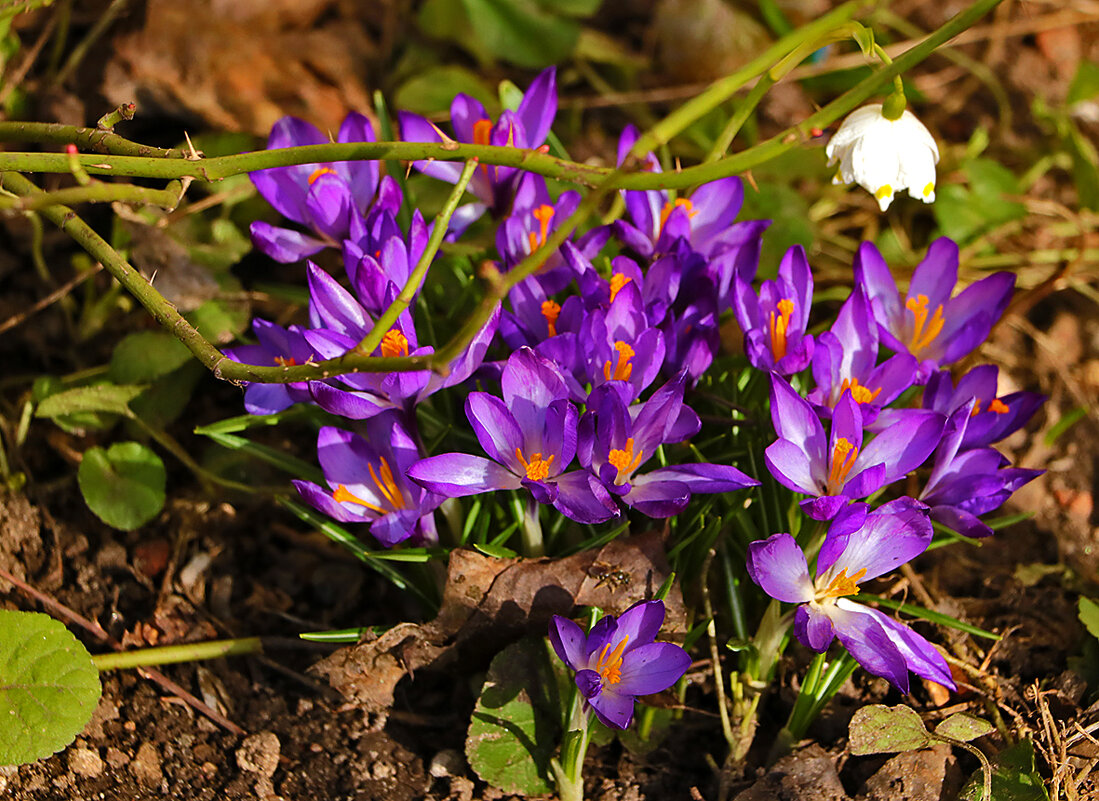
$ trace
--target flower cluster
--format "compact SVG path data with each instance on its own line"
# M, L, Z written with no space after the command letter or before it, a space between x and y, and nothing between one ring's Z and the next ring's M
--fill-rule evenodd
M901 294L884 259L872 244L863 243L854 264L855 287L830 328L814 338L804 334L812 291L812 277L800 250L789 252L775 281L766 281L756 295L745 281L736 283L736 313L745 333L745 349L751 364L771 374L771 415L777 438L765 451L766 466L780 484L806 497L800 504L807 517L829 524L822 540L806 544L808 553L820 548L812 576L806 554L790 534L778 533L749 547L748 570L754 581L776 600L796 604L794 635L809 648L822 652L836 636L863 667L907 692L908 672L953 687L944 659L924 638L884 614L849 600L860 585L922 554L932 540L932 520L968 537L988 536L993 530L978 517L999 507L1013 491L1041 472L1006 466L1008 460L990 446L1024 425L1044 398L1024 391L997 397L997 368L979 365L954 384L948 367L975 351L1005 310L1015 282L1007 272L987 276L953 297L958 267L958 247L949 239L938 239L914 271L906 294ZM917 498L903 497L872 510L864 501L930 461L932 467ZM813 383L803 397L785 377L811 366ZM921 409L894 404L914 386L922 390ZM893 354L881 359L882 346Z

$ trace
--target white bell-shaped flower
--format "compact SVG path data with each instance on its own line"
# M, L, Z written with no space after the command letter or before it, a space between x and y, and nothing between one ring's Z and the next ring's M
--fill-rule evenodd
M928 130L907 108L898 120L890 120L883 115L881 103L860 107L846 118L825 149L829 166L839 161L839 168L832 183L857 183L873 194L883 212L888 208L897 190L906 189L910 195L930 204L935 198L936 165L939 159L937 145Z

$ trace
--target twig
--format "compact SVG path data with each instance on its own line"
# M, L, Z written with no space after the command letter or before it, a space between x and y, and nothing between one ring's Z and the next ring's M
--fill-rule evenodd
M102 263L96 263L93 267L79 274L25 311L15 314L0 324L0 335L8 330L17 326L35 314L41 311L69 293L77 286L89 278L99 273L103 268Z
M0 576L53 612L57 616L81 627L116 651L123 651L123 645L111 636L97 623L88 619L56 600L16 577L1 567ZM233 733L243 737L247 732L154 668L138 668L138 673L178 697L214 722Z

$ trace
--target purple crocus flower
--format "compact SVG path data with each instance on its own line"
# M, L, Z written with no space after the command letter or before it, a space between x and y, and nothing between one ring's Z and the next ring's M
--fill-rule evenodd
M286 328L256 317L253 321L253 329L259 343L255 345L245 345L224 349L224 355L234 361L247 364L289 367L306 363L315 359L316 353L305 337L305 331L300 326L292 325ZM277 413L298 402L309 402L311 398L306 382L295 382L286 384L245 382L244 406L248 413L257 415Z
M318 437L318 457L329 489L323 488L311 482L296 480L292 483L308 503L338 521L370 523L371 534L383 546L390 547L407 540L419 545L438 542L433 513L444 499L406 480L405 471L422 456L412 437L402 424L399 415L391 413L375 417L366 424L367 438L336 427L321 427Z
M486 145L537 148L545 141L557 111L556 67L550 67L537 76L525 93L516 111L505 111L494 124L481 102L461 92L453 100L450 111L454 137L459 142ZM456 236L488 209L496 217L501 217L510 209L519 173L515 168L484 164L476 170L470 182L470 190L481 202L468 205L457 210L451 219L451 235ZM423 117L407 112L399 112L402 137L405 141L439 142L444 140L438 129ZM451 183L456 183L462 171L462 163L437 161L418 161L413 164L421 172Z
M878 325L882 343L897 353L910 353L920 361L920 384L937 368L954 363L966 356L984 341L1008 305L1015 283L1015 275L1005 272L996 273L976 282L951 299L958 273L958 247L951 239L941 238L931 244L927 254L914 271L907 294L902 297L884 259L873 243L863 242L856 255L854 269L856 282L866 290Z
M380 315L387 307L386 297L391 284L402 290L425 251L432 225L425 223L421 213L418 209L413 211L407 234L400 229L392 215L388 213L378 215L374 232L363 236L360 240L344 239L343 250L345 269L357 296L366 310L374 315Z
M693 493L720 493L755 486L759 483L732 466L706 463L690 463L659 468L642 474L636 473L661 444L681 441L696 433L700 426L699 417L682 401L687 374L682 373L660 388L644 403L627 406L626 399L632 397L632 392L616 380L593 390L579 427L578 456L580 463L596 475L608 491L629 506L653 518L669 517L683 510Z
M920 555L931 542L933 531L924 506L910 498L900 498L870 513L866 504L853 504L832 524L817 559L815 579L810 577L806 556L789 533L778 533L749 545L747 564L748 575L770 596L782 602L799 604L795 612L794 633L798 640L814 651L824 652L835 637L868 672L886 679L903 693L909 692L909 672L951 689L956 689L946 660L926 639L884 613L847 599L859 591L859 583L881 576Z
M772 421L779 438L765 450L765 460L772 475L787 488L815 497L801 501L805 513L816 520L830 520L850 501L866 497L921 465L939 443L946 418L931 410L909 410L865 445L862 413L850 390L844 392L833 411L830 436L826 436L821 422L808 402L801 398L784 379L772 373L771 404Z
M486 392L471 392L466 399L466 414L482 447L490 459L456 452L429 457L412 466L407 476L428 490L449 497L460 497L494 490L526 488L539 503L550 504L568 517L586 524L608 521L618 511L605 489L585 470L565 472L576 452L578 411L569 399L569 391L556 365L527 348L521 348L510 356L501 374L503 400Z
M794 246L787 251L779 267L777 279L763 282L758 297L744 278L738 275L733 278L733 307L741 328L745 335L745 350L750 363L758 369L776 372L782 376L797 373L809 365L813 353L814 339L805 333L813 294L813 278L802 246Z
M578 340L587 383L597 387L609 381L622 381L631 389L633 401L653 381L663 365L665 356L664 336L661 331L649 325L643 306L639 286L631 280L616 291L612 286L613 299L606 309L596 309L584 318Z
M827 418L844 392L850 390L852 398L861 405L864 424L868 426L874 422L882 408L894 400L916 380L918 364L913 356L902 352L878 365L878 331L867 296L861 287L856 287L838 313L832 328L818 337L812 360L812 369L816 386L806 397Z
M322 164L306 164L260 170L249 174L260 194L285 217L310 229L313 235L256 221L251 226L253 241L260 250L277 261L291 263L316 253L328 245L334 245L348 235L373 202L379 185L378 166L373 160ZM307 121L288 116L276 122L269 137L268 149L329 143L329 137ZM344 120L337 137L337 142L367 142L376 140L371 125L365 116L353 112Z
M923 394L923 406L946 415L952 414L969 401L974 401L970 418L967 422L965 435L959 447L966 449L986 447L1005 438L1024 425L1044 402L1047 397L1037 393L1020 391L997 397L998 368L993 365L980 365L971 370L959 380L955 388L949 371L944 370L931 374Z
M654 642L666 615L662 601L646 601L634 605L617 618L608 614L600 619L587 634L572 620L554 614L549 627L549 639L557 655L571 670L576 671L575 682L586 703L606 726L625 730L632 721L635 697L659 692L675 684L690 667L691 658L683 648L673 643Z
M964 536L976 538L990 536L994 531L978 517L999 508L1015 490L1042 474L1042 470L1006 467L1009 460L993 448L961 449L967 435L968 424L975 419L972 414L976 401L970 400L951 414L936 454L928 481L920 495L920 500L929 505L931 518Z
M510 269L524 258L545 245L548 238L578 207L581 194L572 190L564 191L555 202L551 199L543 177L532 173L523 173L519 180L511 213L496 230L496 246L506 269ZM551 294L561 292L574 278L574 271L558 250L548 257L535 278ZM590 232L584 239L581 252L592 251ZM598 251L607 238L596 235L593 250Z

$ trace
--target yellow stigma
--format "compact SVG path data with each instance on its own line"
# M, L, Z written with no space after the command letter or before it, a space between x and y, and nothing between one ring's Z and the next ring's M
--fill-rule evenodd
M548 476L550 467L555 457L551 454L548 459L542 460L542 452L534 453L529 461L524 458L520 448L516 448L516 457L524 467L527 479L534 481L544 481Z
M621 341L615 341L614 347L618 354L617 361L612 370L611 360L606 361L604 367L604 372L605 380L629 380L632 374L632 366L629 362L636 353L629 344Z
M777 302L777 312L771 312L769 319L769 329L772 353L776 362L782 359L787 354L787 333L791 317L795 309L794 301L784 298Z
M851 576L846 576L846 568L831 580L828 586L816 593L816 600L835 598L857 594L859 590L858 583L866 574L866 567Z
M677 208L682 207L686 209L688 218L693 218L698 212L693 209L693 204L689 199L683 198L678 198L673 202L666 202L661 212L660 217L659 232L661 232L672 212Z
M560 305L552 300L545 300L541 305L541 313L546 320L547 324L548 336L551 337L556 335L556 322L559 316L561 309Z
M615 483L620 484L624 482L641 463L643 458L643 452L639 451L634 455L634 438L627 438L625 449L612 449L608 456L608 462L616 468L618 472Z
M633 279L621 273L614 273L611 278L610 283L610 302L613 303L619 291L627 285Z
M276 365L286 367L295 366L299 363L292 357L275 356L273 359Z
M875 390L871 390L867 387L858 383L858 378L844 379L840 389L840 394L847 390L851 391L852 398L859 404L867 403L873 401L881 391L881 388Z
M832 455L827 490L827 494L837 494L844 484L853 466L860 450L845 438L841 437L835 441Z
M555 213L555 209L551 206L543 204L532 210L531 214L539 224L539 230L537 233L533 231L528 232L528 241L531 253L545 244L548 234L548 230L549 224Z
M942 330L944 323L942 312L943 307L940 303L934 311L929 322L927 305L929 300L926 295L920 294L915 298L908 298L905 305L907 310L911 311L914 317L913 332L908 344L910 352L915 355L932 343Z
M391 358L408 356L408 342L405 336L398 330L394 328L390 330L383 336L381 344L381 352L383 357Z
M611 685L619 683L621 676L622 654L626 647L630 637L626 635L613 651L608 654L611 644L608 642L601 651L595 668L604 682Z
M364 500L355 495L348 490L345 485L339 484L332 494L333 499L338 503L348 502L363 506L379 514L386 514L386 510L374 504Z
M307 180L310 186L324 174L336 174L335 170L328 167L320 167L311 173Z

